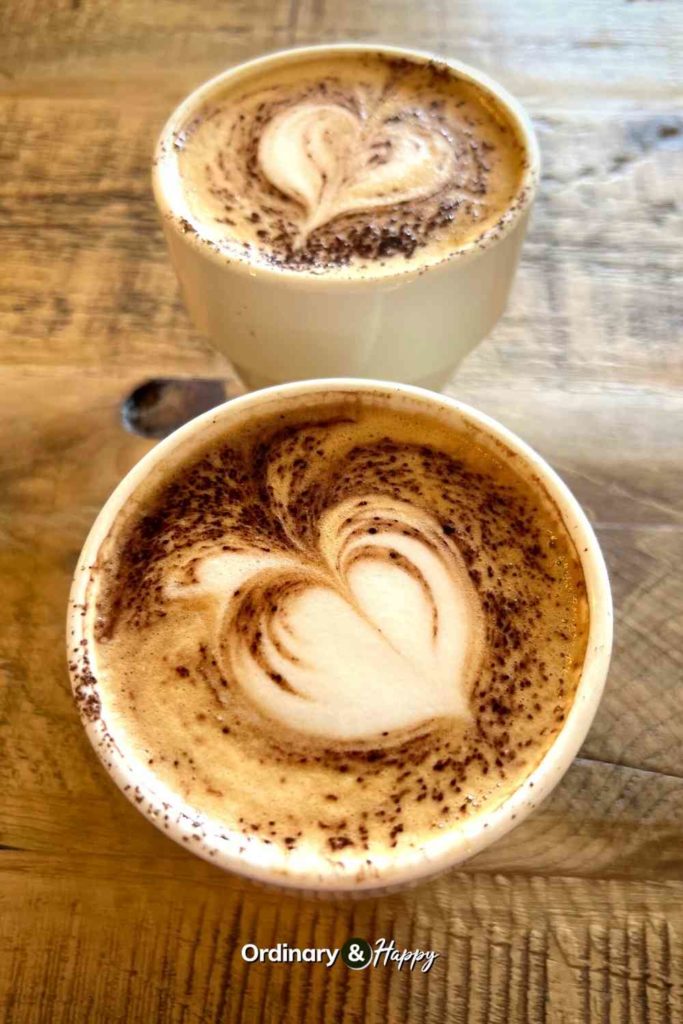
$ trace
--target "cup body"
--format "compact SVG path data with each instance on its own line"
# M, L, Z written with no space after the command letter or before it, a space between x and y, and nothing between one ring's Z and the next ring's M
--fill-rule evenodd
M73 689L89 738L109 773L131 801L170 837L217 865L262 882L319 893L381 891L413 883L471 857L508 832L545 799L566 771L582 744L597 709L607 673L612 639L612 610L609 583L601 550L585 515L568 488L538 454L498 422L468 406L428 390L392 383L345 378L304 381L253 392L212 410L185 425L156 446L127 475L108 500L94 524L79 559L72 586L67 627L67 638ZM369 874L348 873L329 863L284 863L272 846L267 854L253 845L247 835L225 836L225 824L204 818L176 792L162 786L153 771L127 759L121 738L110 733L97 689L97 661L94 640L98 605L91 592L100 549L123 506L134 500L138 489L150 476L186 458L193 449L220 435L226 428L247 421L255 411L284 399L304 402L312 395L326 395L332 390L386 396L387 403L409 399L457 428L475 430L478 439L499 451L502 446L555 503L579 555L585 579L590 621L586 655L575 698L562 728L535 770L498 806L439 834L422 848L389 858L385 869Z
M516 269L539 174L538 144L530 120L515 99L485 75L457 61L441 61L460 76L479 85L504 108L525 144L528 164L518 199L493 237L467 245L436 264L380 276L352 280L330 275L259 266L242 258L230 256L202 238L200 227L194 230L178 170L173 139L201 105L230 85L276 65L342 52L377 52L422 61L438 59L431 54L385 46L343 44L282 51L233 68L201 86L176 109L161 133L154 162L153 185L170 254L188 311L196 324L231 361L249 386L260 387L289 380L340 375L391 379L439 389L468 352L491 331L504 310Z

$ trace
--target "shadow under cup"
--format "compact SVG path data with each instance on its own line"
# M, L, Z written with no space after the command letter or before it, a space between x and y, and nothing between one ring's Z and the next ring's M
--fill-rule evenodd
M201 86L181 103L164 127L157 146L153 170L153 186L170 255L188 311L197 327L227 356L251 389L283 382L322 377L348 376L394 380L440 390L465 356L488 335L504 311L517 266L538 181L540 157L534 129L522 106L502 87L484 74L459 62L412 50L373 45L340 44L283 51L237 66ZM192 212L180 172L176 142L199 109L213 97L273 68L347 53L384 55L418 64L434 63L480 89L490 104L502 110L523 146L526 164L516 196L493 229L452 250L442 261L421 266L419 260L390 274L355 278L268 265L237 255L208 238Z
M391 383L344 378L288 384L242 396L198 417L161 442L136 465L114 491L97 518L82 551L72 585L67 628L67 641L73 690L88 737L112 778L139 810L170 837L215 864L258 881L315 892L346 893L378 892L425 878L469 858L508 832L545 799L566 771L581 746L598 706L608 669L612 636L612 607L607 571L597 540L582 509L564 483L536 452L496 421L466 405L422 389ZM589 615L586 653L575 696L565 721L536 768L496 807L450 825L418 848L389 852L382 864L370 870L345 869L342 862L331 863L322 853L299 858L254 841L246 832L230 831L224 823L201 815L155 775L154 770L125 754L125 744L108 725L106 709L99 692L96 637L98 556L121 511L135 501L137 492L158 475L165 479L169 468L259 413L298 408L316 400L365 394L390 406L424 411L459 432L471 431L477 443L522 467L524 477L554 504L576 549L585 581Z

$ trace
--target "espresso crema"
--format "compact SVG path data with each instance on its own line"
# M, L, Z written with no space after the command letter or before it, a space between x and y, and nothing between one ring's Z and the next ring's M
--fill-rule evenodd
M491 94L442 65L364 52L333 53L255 70L225 84L174 136L178 171L192 218L181 223L224 251L258 263L345 276L375 276L439 262L456 251L494 237L524 197L522 183L528 155L509 114Z
M277 399L199 447L197 440L167 467L160 465L117 518L92 569L83 615L92 617L92 633L73 651L72 670L83 715L100 722L103 732L172 818L180 801L205 835L237 836L246 854L263 862L368 871L499 805L534 770L561 728L573 701L587 646L588 608L580 560L556 508L513 455L468 427L455 429L408 397L390 406L385 395L337 392L293 401Z

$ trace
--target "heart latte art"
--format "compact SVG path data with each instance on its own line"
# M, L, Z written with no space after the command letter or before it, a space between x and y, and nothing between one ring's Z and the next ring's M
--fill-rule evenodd
M459 248L496 231L519 200L525 155L513 124L491 96L443 67L364 53L334 54L261 71L238 79L193 115L174 140L179 172L196 230L214 244L254 260L321 272L385 273L405 266L415 258L425 263L438 261Z
M397 847L422 847L430 837L498 803L525 779L547 750L571 705L586 647L587 607L579 560L553 505L504 457L468 431L437 421L417 400L331 391L326 397L273 399L245 423L212 427L204 440L156 472L121 512L97 557L84 610L87 641L75 649L72 667L83 712L161 794L177 793L200 821L213 821L224 835L240 834L267 857L314 856L326 864L368 865Z
M316 229L340 216L358 211L370 212L383 207L425 199L445 188L455 175L455 158L452 141L445 132L415 116L394 124L361 115L340 105L304 102L276 114L265 128L258 147L258 165L263 177L302 208L301 237L294 243L301 248ZM477 203L478 198L470 194L469 199Z
M348 741L371 738L382 732L410 729L426 721L448 716L470 719L469 699L483 641L483 618L476 593L457 546L444 536L438 523L428 514L404 502L369 495L340 502L321 517L318 549L310 560L299 552L228 552L204 559L196 570L199 582L188 586L181 577L164 591L167 599L211 602L215 628L212 644L223 677L232 679L256 708L279 724L322 739ZM279 481L269 481L276 493Z

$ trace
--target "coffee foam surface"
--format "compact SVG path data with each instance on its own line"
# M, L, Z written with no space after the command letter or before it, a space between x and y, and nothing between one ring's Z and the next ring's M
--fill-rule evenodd
M194 220L203 235L254 260L328 273L383 274L417 263L434 262L492 230L519 198L526 154L510 118L486 92L438 64L419 64L375 54L339 54L268 69L227 85L175 135L178 165Z
M573 698L586 645L587 607L579 560L553 506L513 466L466 431L456 432L415 409L388 409L371 398L332 395L303 410L272 412L216 441L158 482L120 516L98 560L91 597L98 614L90 658L103 718L121 750L198 812L269 846L362 863L404 846L419 847L432 835L498 803L530 773L558 732Z

